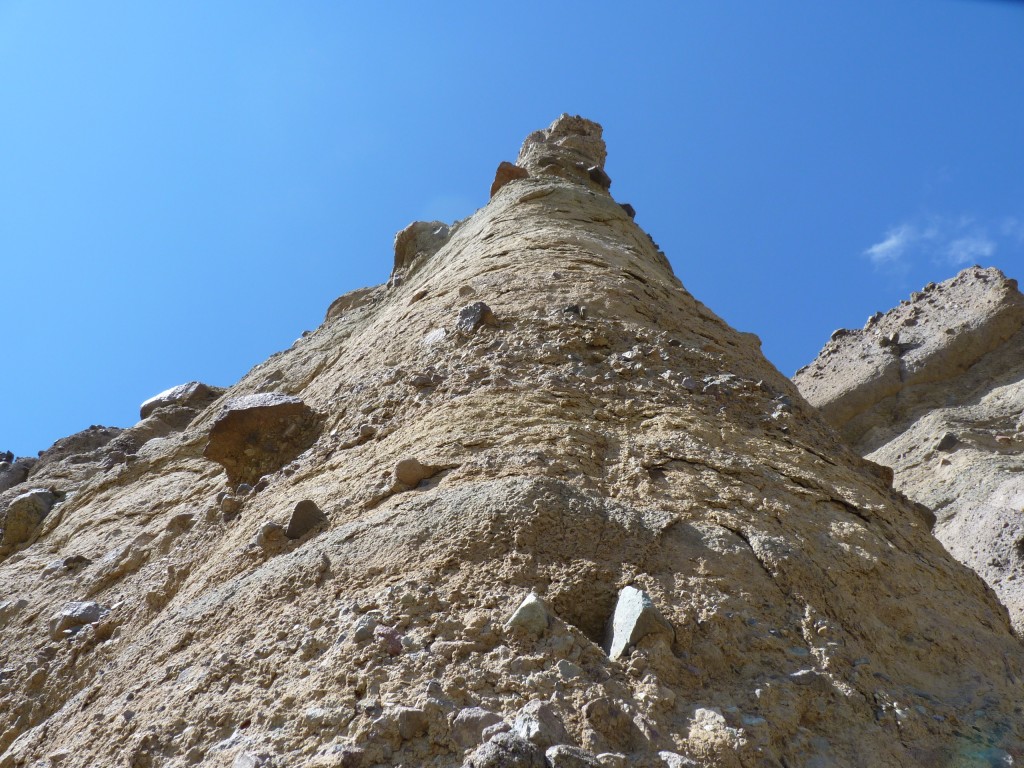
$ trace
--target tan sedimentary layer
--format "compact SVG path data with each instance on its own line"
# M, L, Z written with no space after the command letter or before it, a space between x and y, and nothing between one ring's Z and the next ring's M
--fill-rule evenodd
M1007 606L1018 632L1024 629L1024 420L1024 300L1014 280L1006 278L999 270L970 267L944 283L930 285L884 315L875 316L863 330L843 333L826 345L816 360L794 377L803 394L869 459L894 468L896 488L936 511L935 534L957 558L981 574Z
M0 629L0 766L53 765L493 765L483 742L502 729L531 735L551 764L752 766L977 764L1024 755L1018 694L1024 656L1003 609L975 575L947 555L913 505L888 487L884 475L848 450L761 354L755 337L732 330L684 289L653 242L606 192L600 127L566 116L528 142L518 162L531 176L507 180L484 208L446 233L428 225L405 235L390 283L335 302L324 325L254 369L181 431L146 441L128 461L92 475L49 514L36 541L0 562L5 594L25 600ZM245 494L227 488L224 470L202 454L227 399L260 392L295 395L322 417L322 432L311 448ZM600 645L621 587L643 589L673 631L652 632L613 661ZM71 600L96 600L110 613L67 639L50 639L46 620ZM280 533L298 500L313 500L330 522L295 540ZM534 633L505 623L531 591L541 598L551 618ZM566 744L584 749L591 763L565 763ZM53 562L75 553L90 563L54 571Z

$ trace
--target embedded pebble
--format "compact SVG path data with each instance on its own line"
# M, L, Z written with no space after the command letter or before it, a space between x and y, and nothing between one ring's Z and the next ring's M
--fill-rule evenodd
M655 634L663 634L671 637L673 633L672 626L660 613L648 595L643 591L628 585L620 591L615 611L608 625L605 642L605 648L610 658L616 659L622 656L629 647L648 635Z
M405 485L415 487L423 480L430 476L430 471L416 459L412 457L401 459L396 465L394 471L394 476L397 481Z
M506 623L506 629L522 631L534 635L540 635L547 629L549 622L549 612L547 606L536 594L531 592L522 602Z

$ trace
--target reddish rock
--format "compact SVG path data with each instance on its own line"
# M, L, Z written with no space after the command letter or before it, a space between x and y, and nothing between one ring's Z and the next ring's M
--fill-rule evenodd
M502 161L499 165L496 171L495 177L490 190L490 196L492 197L505 185L514 180L529 178L529 172L523 168L507 161Z

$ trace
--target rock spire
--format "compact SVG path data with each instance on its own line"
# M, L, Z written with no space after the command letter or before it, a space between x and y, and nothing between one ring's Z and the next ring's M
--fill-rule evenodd
M686 291L650 238L610 195L599 125L564 115L527 139L516 166L483 209L444 230L432 222L396 239L395 269L387 284L339 298L322 326L255 368L183 426L130 448L122 463L69 478L32 539L0 563L5 596L0 618L0 768L32 764L167 766L726 766L1007 764L1024 756L1019 695L1024 656L1003 609L976 575L948 557L917 507L889 486L884 470L852 453L760 352L757 337L735 331ZM270 393L315 415L294 426L274 416L272 438L225 413ZM300 506L319 513L297 538L286 535ZM225 465L209 459L211 443L232 446ZM52 637L50 617L84 615Z

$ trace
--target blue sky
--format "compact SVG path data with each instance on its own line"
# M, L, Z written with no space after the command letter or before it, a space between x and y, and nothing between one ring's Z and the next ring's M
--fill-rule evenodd
M90 424L132 425L142 399L192 378L224 386L319 322L331 300L350 289L384 281L390 271L392 234L414 219L462 219L484 204L497 162L514 158L524 136L567 111L604 124L614 196L635 206L638 221L664 249L685 286L733 325L761 336L765 353L786 375L811 360L835 327L860 327L868 315L976 261L1024 278L1024 4L994 0L861 0L841 2L699 0L642 4L630 12L621 2L409 3L266 2L82 3L0 0L0 305L5 320L0 398L0 449L27 456Z

